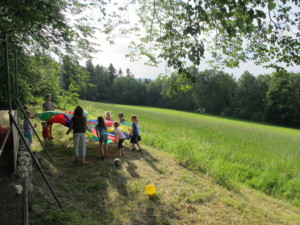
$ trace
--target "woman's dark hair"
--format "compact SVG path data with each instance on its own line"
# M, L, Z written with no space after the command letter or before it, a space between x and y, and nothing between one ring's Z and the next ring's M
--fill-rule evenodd
M101 130L103 127L106 131L107 130L104 120L105 119L101 116L99 116L98 119L98 126Z
M74 111L74 118L75 116L82 117L84 116L83 109L81 106L77 106Z

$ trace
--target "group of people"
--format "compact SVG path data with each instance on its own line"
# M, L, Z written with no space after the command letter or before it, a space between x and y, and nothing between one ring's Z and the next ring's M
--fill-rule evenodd
M77 106L74 111L74 115L72 118L71 124L66 134L68 135L72 129L73 131L73 135L75 155L74 163L80 162L79 155L79 143L81 143L81 147L82 161L83 164L88 164L86 157L86 138L87 120L84 114L84 110L81 106ZM99 140L99 145L101 156L102 161L107 157L108 147L107 145L108 141L108 137L107 128L105 124L105 120L112 121L111 112L105 112L105 118L101 116L98 117L98 123L95 128L96 130L97 136ZM114 133L119 140L118 143L119 156L124 156L125 152L123 147L123 143L125 139L125 135L119 128L121 122L125 122L124 113L118 113L119 122L115 121L113 125L114 129ZM138 124L138 120L136 114L131 116L132 125L130 142L132 145L132 150L135 150L137 145L139 151L142 150L139 142L140 138L140 134Z
M74 163L82 162L84 164L88 164L88 161L86 159L86 141L87 119L85 116L83 108L81 106L77 106L74 111L74 116L72 117L70 126L66 134L68 135L73 129L73 136L75 155ZM99 141L99 145L101 156L103 160L107 157L108 147L107 145L108 141L108 137L107 128L105 124L105 120L112 121L112 117L111 112L105 112L105 118L101 116L98 117L98 123L95 128ZM126 137L119 127L121 123L126 121L123 113L118 113L119 122L117 121L113 123L114 130L113 131L115 135L119 140L118 145L119 156L124 156L125 152L123 147L123 143ZM130 142L132 145L132 150L135 150L137 145L139 151L142 150L139 142L140 140L140 135L137 116L133 114L131 117L132 127L130 135ZM29 119L30 119L36 116L36 114L30 114L28 105L23 107L23 108L27 116L24 120L23 126L24 130L24 136L28 139L29 147L32 142L32 128L30 125ZM42 120L41 124L43 128L42 134L45 141L53 138L52 133L52 124ZM51 101L51 95L47 94L45 97L45 101L42 106L43 112L48 111L54 111L55 109L53 104ZM82 156L82 161L80 160L79 153L79 142ZM38 125L34 124L34 128Z

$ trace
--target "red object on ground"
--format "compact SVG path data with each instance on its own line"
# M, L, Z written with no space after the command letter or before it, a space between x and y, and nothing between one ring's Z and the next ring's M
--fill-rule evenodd
M0 146L2 143L4 138L5 138L7 131L8 133L9 127L5 128L4 127L0 127L1 128L0 130L1 130L0 134L1 132L0 137ZM5 145L5 147L13 147L13 138L12 131L9 136Z

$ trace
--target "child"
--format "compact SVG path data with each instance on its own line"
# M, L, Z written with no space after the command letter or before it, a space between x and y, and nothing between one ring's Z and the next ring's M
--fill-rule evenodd
M53 103L51 101L51 96L50 94L46 94L45 97L45 101L42 105L43 112L48 111L54 111L55 109ZM53 139L52 132L52 127L53 123L49 123L48 126L49 131L50 139Z
M30 119L32 115L31 114L29 111L25 111L26 114L28 118L25 118L23 124L24 131L24 135L28 140L27 144L28 142L29 147L31 147L32 139L32 128L30 124L29 120L27 119ZM37 124L34 124L34 128L38 127L37 126Z
M29 109L28 105L24 105L23 108L23 110L26 111L24 112L29 111Z
M86 137L87 121L82 107L81 106L77 106L74 111L74 116L71 121L70 127L66 133L68 135L72 128L73 130L73 134L74 146L75 154L76 158L72 161L77 164L79 161L79 142L81 142L82 164L88 164L88 162L86 159Z
M50 138L48 126L46 121L42 121L41 126L42 124L42 135L44 140L44 144L45 146L47 145Z
M124 118L124 114L120 112L118 113L118 117L120 121L118 122L124 122L127 120Z
M139 143L140 139L140 136L137 117L138 116L132 115L131 118L132 123L133 121L132 125L132 129L131 133L132 137L131 138L130 143L132 143L132 150L133 150L137 149L135 148L135 144L137 145L139 149L137 150L141 151L142 150Z
M23 109L25 112L26 114L27 110L29 113L29 109L28 105L24 105L23 108ZM29 120L30 119L34 118L37 114L38 113L36 113L34 114L30 114Z
M119 138L118 147L119 152L119 156L125 155L125 152L122 145L124 141L125 137L124 133L119 129L120 124L118 123L120 122L114 122L114 132L116 136L117 137Z
M45 102L42 104L43 112L48 111L54 111L55 109L53 103L51 101L51 96L50 94L46 94L45 97Z
M97 137L99 138L100 150L100 151L102 155L102 160L104 160L107 156L108 149L107 145L108 137L107 130L106 126L104 122L104 118L101 116L99 116L98 119L98 123L95 128L97 133Z
M106 113L105 111L105 120L113 121L112 120L111 112L107 111Z

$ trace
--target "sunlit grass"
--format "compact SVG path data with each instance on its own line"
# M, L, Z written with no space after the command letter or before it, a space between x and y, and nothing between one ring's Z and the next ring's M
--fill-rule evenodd
M83 101L79 103L94 117L104 114L105 111L112 111L115 120L118 112L123 112L127 120L130 121L130 115L135 114L138 116L140 129L142 134L142 143L172 154L186 166L197 169L210 174L221 184L231 188L233 182L242 182L252 187L279 198L287 199L300 207L300 131L296 129L292 129L256 123L198 114L179 111L155 108L117 105Z

